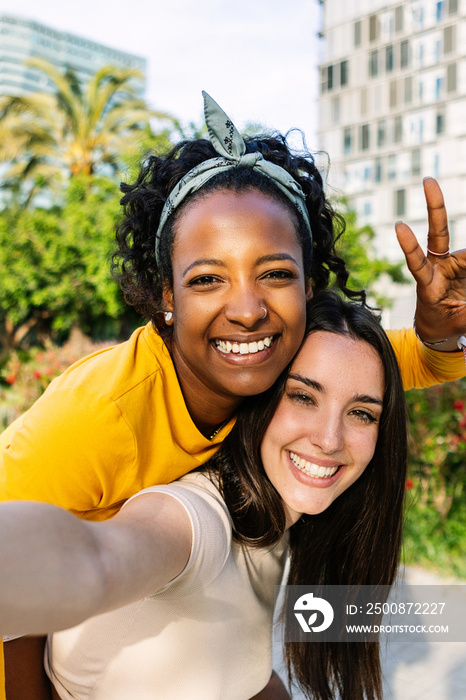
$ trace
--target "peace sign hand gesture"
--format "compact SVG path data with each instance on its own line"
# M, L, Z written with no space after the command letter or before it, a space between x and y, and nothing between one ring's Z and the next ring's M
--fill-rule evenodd
M428 214L427 256L422 250L413 232L407 224L398 221L395 227L398 240L406 259L407 265L417 284L417 300L415 318L416 329L419 337L434 349L444 351L458 350L457 342L460 335L466 335L466 249L453 252L449 252L449 235L447 215L442 191L434 178L425 178L423 182Z

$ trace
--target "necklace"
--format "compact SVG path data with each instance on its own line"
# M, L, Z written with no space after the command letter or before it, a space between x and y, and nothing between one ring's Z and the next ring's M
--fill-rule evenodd
M221 430L226 424L228 420L228 419L219 424L219 425L214 431L207 436L207 439L212 440Z

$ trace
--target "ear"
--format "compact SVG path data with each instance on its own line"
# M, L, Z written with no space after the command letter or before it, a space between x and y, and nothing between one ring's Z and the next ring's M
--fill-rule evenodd
M310 279L306 279L305 286L306 301L309 301L313 296L313 290L312 283Z
M163 284L162 299L163 309L164 313L170 312L173 313L174 305L173 295L173 291L166 282ZM166 320L166 325L173 325L173 316L171 316L169 321Z

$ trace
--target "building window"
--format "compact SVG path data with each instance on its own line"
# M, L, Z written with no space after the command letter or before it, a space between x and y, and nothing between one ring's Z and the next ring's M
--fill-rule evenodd
M375 183L380 183L382 180L382 159L379 157L375 159L374 175L374 179Z
M321 82L320 86L321 92L321 94L325 93L325 92L327 88L327 70L326 68L322 68L320 72Z
M421 175L421 149L416 147L411 153L411 174L413 177L417 177Z
M385 50L385 68L386 72L392 72L394 68L394 58L393 45L388 45Z
M351 127L346 127L344 128L343 137L343 150L345 155L347 155L351 154L352 150L352 131Z
M392 80L389 84L389 104L390 108L393 108L397 106L397 82L396 80Z
M334 83L333 69L334 67L333 65L329 65L327 68L327 90L329 90L333 89Z
M445 4L444 0L439 0L436 4L436 21L439 22L443 19L444 16Z
M406 189L400 189L395 191L395 217L397 218L406 216Z
M359 20L355 22L354 27L354 45L355 47L359 47L361 45L362 41L362 22L363 21Z
M447 66L447 73L446 86L447 92L454 92L457 88L457 74L456 63L453 63Z
M397 176L396 161L396 155L391 153L388 157L387 173L387 177L389 181L391 181L395 180Z
M367 87L362 87L360 93L360 108L361 116L362 116L366 115L367 111Z
M436 78L435 87L435 100L438 101L441 99L443 86L443 79L442 77L438 77Z
M339 97L336 97L332 98L332 120L334 124L338 124L340 121L340 99Z
M439 174L439 156L437 152L434 156L434 163L433 170L433 174L435 178L438 178Z
M371 216L372 212L372 205L371 201L368 201L366 200L363 205L363 215L364 217L368 217Z
M458 10L458 0L449 0L448 5L448 13L449 15L456 14L456 13Z
M445 130L445 116L443 112L439 112L436 114L435 123L435 131L437 135L443 134Z
M404 103L409 105L412 101L412 76L409 76L404 79Z
M414 9L413 10L413 17L414 29L416 30L420 30L423 28L424 22L424 8L421 6Z
M424 45L420 43L418 52L419 62L419 66L422 67L424 63Z
M344 60L340 62L340 83L341 87L343 87L347 85L349 80L348 60Z
M370 146L370 134L369 125L365 124L360 127L360 150L368 150Z
M375 50L370 53L369 69L369 73L370 77L376 77L378 74L378 50Z
M386 141L386 124L385 120L379 120L377 126L377 145L378 147L382 147L385 145Z
M440 40L436 40L434 46L434 61L437 65L440 61L441 48L441 44Z
M379 35L379 24L377 15L373 15L369 17L369 38L370 42L376 41Z
M403 125L402 118L401 114L395 117L393 125L393 140L395 144L401 143L402 139Z
M418 86L418 90L419 102L421 103L423 102L424 90L424 84L422 80L420 80Z
M404 24L403 19L404 21L403 12L403 6L399 5L401 6L396 7L395 10L395 32L401 32L403 29Z
M400 43L400 68L404 68L408 67L409 63L409 44L408 40L405 40Z
M444 28L443 33L443 38L444 54L450 53L454 51L455 45L454 47L455 41L455 35L454 33L455 27L452 25Z

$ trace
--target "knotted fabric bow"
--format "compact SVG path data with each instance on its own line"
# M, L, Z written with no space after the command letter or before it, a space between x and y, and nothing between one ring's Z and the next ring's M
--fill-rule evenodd
M220 107L207 93L203 90L205 120L211 142L219 156L202 162L187 173L178 183L171 192L163 208L155 240L155 254L158 263L158 251L160 235L167 220L175 210L187 196L201 188L210 178L233 167L244 167L255 168L265 176L274 181L277 186L294 204L309 230L309 235L312 242L312 235L308 212L306 207L304 193L299 183L283 168L267 160L258 152L246 153L246 146L242 137L230 119Z

